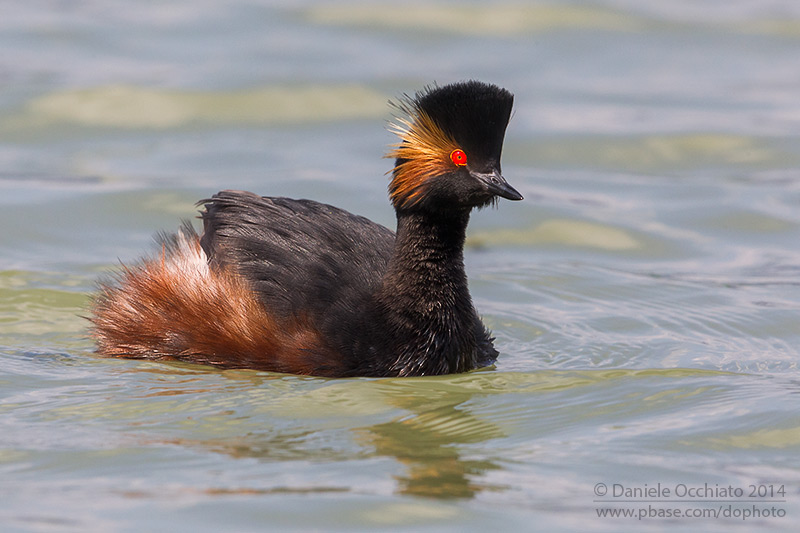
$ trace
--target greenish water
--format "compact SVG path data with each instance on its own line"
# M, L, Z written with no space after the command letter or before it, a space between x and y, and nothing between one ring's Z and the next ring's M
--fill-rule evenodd
M0 381L0 531L268 531L272 530L445 531L797 531L800 516L800 13L794 2L647 2L447 3L196 2L140 3L100 0L76 3L38 2L15 5L0 17ZM334 380L96 358L86 337L86 305L98 278L151 250L153 234L195 214L194 202L225 188L324 200L391 226L394 218L386 198L387 99L428 84L472 77L501 84L516 93L516 110L507 134L503 174L527 199L473 215L466 260L474 301L496 336L501 356L493 370L436 378ZM633 517L599 516L605 509L632 511ZM647 485L659 495L624 496ZM669 508L691 516L663 517Z

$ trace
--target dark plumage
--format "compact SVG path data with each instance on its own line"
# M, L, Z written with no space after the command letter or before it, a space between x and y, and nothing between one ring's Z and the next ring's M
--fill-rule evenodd
M472 305L463 264L463 247L470 210L494 202L498 196L514 200L523 198L500 175L500 154L513 100L512 94L495 86L473 81L426 89L397 105L408 116L392 127L401 140L388 155L397 159L389 192L397 214L397 233L366 219L331 206L308 200L261 197L247 192L223 191L202 202L203 235L198 237L188 224L176 235L162 237L162 255L123 271L114 284L105 284L93 303L92 332L103 355L157 359L172 358L224 366L327 376L400 376L442 374L466 371L490 364L498 357L491 338Z

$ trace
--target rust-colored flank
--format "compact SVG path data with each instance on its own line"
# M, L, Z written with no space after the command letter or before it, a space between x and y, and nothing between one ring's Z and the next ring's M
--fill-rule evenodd
M96 340L99 353L107 356L155 359L189 359L193 362L298 374L339 375L338 359L325 353L318 332L305 320L280 321L269 314L245 280L226 269L210 267L196 235L179 234L177 248L162 252L160 257L147 260L134 267L125 267L118 275L117 283L104 285L92 304L93 322L92 335Z

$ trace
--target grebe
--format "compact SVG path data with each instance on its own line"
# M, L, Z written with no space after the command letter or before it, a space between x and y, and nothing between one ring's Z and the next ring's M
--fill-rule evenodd
M202 236L186 222L177 234L160 234L161 255L124 268L92 300L91 334L101 355L155 360L174 359L229 368L242 368L330 377L435 375L462 372L493 364L498 354L471 301L463 261L463 248L470 211L496 202L498 197L519 201L523 197L501 176L500 157L514 95L496 86L474 80L425 89L394 104L404 114L390 127L401 139L386 156L396 159L388 192L397 216L397 233L364 218L320 202L260 196L248 192L222 191L201 202Z

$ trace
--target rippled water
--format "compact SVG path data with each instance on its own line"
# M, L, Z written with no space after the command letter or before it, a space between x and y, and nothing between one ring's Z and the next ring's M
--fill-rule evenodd
M611 0L535 3L284 3L267 1L136 3L100 0L73 3L38 1L15 5L0 17L0 433L0 527L1 531L522 530L564 531L737 530L795 531L800 521L800 10L794 1L670 2ZM527 198L473 215L466 258L474 300L496 337L501 356L495 369L439 378L332 380L96 358L85 335L85 308L96 278L150 250L152 235L195 213L194 202L226 187L323 200L392 226L393 216L385 196L388 99L435 81L444 82L473 77L501 84L517 95L504 155L504 174ZM719 518L666 518L657 512L675 508L687 513L728 512ZM669 488L671 495L615 496L615 490ZM634 518L598 516L603 509L633 509ZM676 493L708 486L704 499Z

